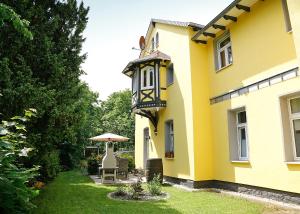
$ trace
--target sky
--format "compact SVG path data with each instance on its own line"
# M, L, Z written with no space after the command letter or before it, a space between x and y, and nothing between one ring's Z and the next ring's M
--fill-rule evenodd
M80 78L86 82L93 91L98 92L101 100L105 100L111 93L131 87L131 79L121 73L129 61L136 59L139 55L139 51L132 50L132 47L139 47L138 42L141 35L145 36L151 18L165 19L169 20L193 22L205 25L233 1L231 0L122 0L83 0L85 5L90 7L88 16L89 20L83 36L87 39L83 45L83 53L87 53L88 57L82 67L86 74Z

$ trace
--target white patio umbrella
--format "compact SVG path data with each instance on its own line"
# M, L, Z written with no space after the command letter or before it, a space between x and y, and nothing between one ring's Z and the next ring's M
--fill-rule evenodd
M106 133L104 134L90 138L88 138L92 141L105 142L124 142L129 140L129 138L114 134L110 133Z

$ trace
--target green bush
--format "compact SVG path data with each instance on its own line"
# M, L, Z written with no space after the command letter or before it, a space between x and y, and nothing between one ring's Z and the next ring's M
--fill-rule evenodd
M26 213L35 206L30 201L33 197L37 195L38 191L30 187L29 188L29 183L37 174L38 167L37 166L30 168L25 168L23 162L28 156L33 149L25 140L26 138L24 134L25 130L25 126L22 121L26 121L36 112L32 109L25 112L25 117L15 117L11 118L11 121L2 121L0 124L0 213Z
M98 169L100 161L102 160L102 156L98 155L94 155L90 156L87 160L88 164L88 173L93 175L98 173Z
M139 176L137 182L130 184L129 183L128 190L129 193L133 199L138 199L139 197L139 196L143 190L142 183L142 178L143 177Z
M123 196L127 195L127 191L126 186L122 185L121 185L119 186L118 186L114 194L117 196Z
M88 173L88 164L87 160L81 160L80 163L80 169L83 175L87 175Z
M148 191L151 195L160 195L161 193L161 188L162 188L160 180L160 174L156 175L154 175L153 179L147 183L147 187Z
M45 177L46 178L50 179L54 179L58 174L61 170L59 154L59 152L58 150L54 150L44 155L42 158L41 165L42 163L42 173Z
M135 161L134 156L128 153L123 153L119 155L121 156L119 157L128 159L128 171L132 172L135 168Z

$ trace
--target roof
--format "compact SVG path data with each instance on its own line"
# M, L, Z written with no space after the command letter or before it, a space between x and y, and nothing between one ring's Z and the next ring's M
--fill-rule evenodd
M235 0L220 13L206 25L201 29L193 36L192 40L198 42L205 44L209 38L210 37L214 38L219 31L226 30L226 26L232 22L237 22L237 17L246 12L250 12L252 7L255 3L259 1L260 0Z
M171 59L171 57L166 54L163 53L159 51L155 51L150 54L144 57L140 58L134 60L129 62L125 68L123 69L122 73L123 73L128 76L131 76L132 72L132 66L137 64L141 64L141 63L153 60L159 60L170 61ZM131 71L131 75L130 73Z
M151 19L151 20L150 24L155 25L155 23L159 23L164 24L177 26L184 27L189 27L201 29L205 26L203 25L192 22L187 22L175 21L159 19Z
M151 31L152 31L155 26L156 23L164 24L187 28L190 27L195 31L201 30L204 26L204 25L199 24L192 22L173 21L172 20L156 19L152 18L148 27L147 32L145 37L146 43L149 39L149 36ZM141 52L142 54L142 51Z

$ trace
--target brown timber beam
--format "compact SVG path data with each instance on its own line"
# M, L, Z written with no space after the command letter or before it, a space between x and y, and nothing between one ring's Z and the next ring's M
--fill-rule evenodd
M247 11L245 12L250 12L251 8L250 10L250 7L238 4L236 6L237 9Z
M226 27L221 25L214 24L211 26L215 29L227 30L226 29Z
M237 22L237 17L226 15L225 15L222 17L226 20L230 20L236 22Z
M204 32L203 33L204 36L208 36L214 38L216 37L216 35L212 33Z

